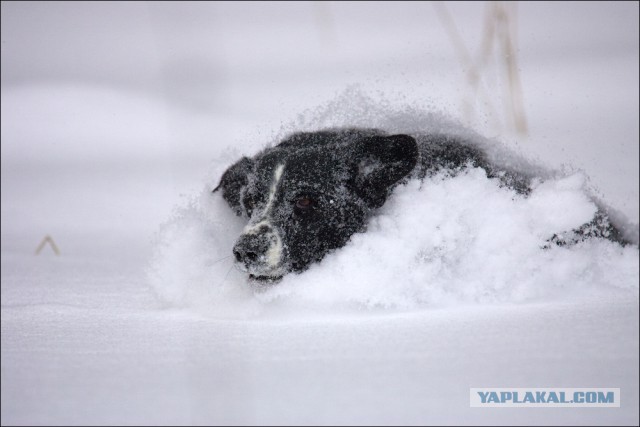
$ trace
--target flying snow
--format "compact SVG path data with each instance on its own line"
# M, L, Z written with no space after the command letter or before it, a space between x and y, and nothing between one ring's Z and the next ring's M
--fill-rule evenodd
M213 166L208 187L188 205L179 209L158 234L155 255L149 269L150 281L159 298L168 306L197 307L215 316L252 316L274 307L302 308L309 310L376 309L380 308L406 310L468 304L491 304L580 298L602 292L625 292L638 297L638 244L624 247L607 240L593 239L568 247L545 247L547 240L555 234L576 228L592 219L597 209L585 176L581 172L549 173L503 148L436 115L417 112L413 109L389 112L372 104L368 116L354 116L336 103L329 105L324 113L312 112L309 119L301 119L294 130L316 130L326 127L371 127L375 123L388 132L427 132L434 129L451 133L471 135L496 161L542 177L535 185L530 195L524 196L489 179L483 169L473 168L453 177L443 173L397 187L384 206L369 219L366 232L354 234L345 247L336 250L305 272L286 275L277 285L254 284L233 266L232 247L245 224L242 219L235 216L219 195L210 192L224 169L236 159L227 152L221 154ZM246 147L248 156L256 153L261 147ZM637 226L627 223L627 228L636 230Z

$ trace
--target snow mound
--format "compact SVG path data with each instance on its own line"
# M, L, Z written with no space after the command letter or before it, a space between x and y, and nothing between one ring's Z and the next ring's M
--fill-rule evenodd
M226 167L237 159L227 150L213 166L208 187L188 205L178 210L159 232L155 255L149 267L149 279L159 298L170 306L195 307L216 316L255 316L266 310L301 310L305 311L393 309L408 310L468 304L516 303L554 299L576 299L613 292L627 292L631 298L638 298L638 246L623 247L607 240L592 239L570 247L543 248L547 240L556 233L571 230L591 220L597 209L584 175L578 171L565 174L538 173L546 178L534 186L532 193L525 197L487 177L483 169L470 169L454 177L443 173L397 187L386 203L369 221L366 232L354 235L345 247L333 252L302 274L290 274L274 286L250 283L245 275L234 268L231 250L244 225L243 220L234 216L219 194L211 194L211 190ZM422 113L414 108L395 110L348 92L322 109L301 115L295 124L284 128L273 142L295 129L305 131L344 126L377 127L390 132L416 133L434 131L466 135L487 148L494 158L530 174L542 171L500 146L453 124L437 113ZM245 147L248 156L263 147ZM637 225L626 224L627 228L637 230ZM369 108L348 108L365 104Z

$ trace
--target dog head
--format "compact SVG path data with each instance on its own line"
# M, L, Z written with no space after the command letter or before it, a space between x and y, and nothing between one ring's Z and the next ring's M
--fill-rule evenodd
M275 280L292 271L304 271L311 263L321 260L329 251L344 246L353 234L362 230L371 211L383 205L391 189L414 169L418 158L418 149L415 139L406 135L387 135L372 130L344 130L295 134L274 147L266 149L252 158L244 157L227 170L214 191L221 190L223 197L237 214L248 218L248 223L233 249L237 265L255 279Z

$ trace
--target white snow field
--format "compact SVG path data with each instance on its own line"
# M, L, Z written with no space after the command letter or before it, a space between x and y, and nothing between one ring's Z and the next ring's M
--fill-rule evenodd
M528 132L518 134L509 118L504 63L497 53L482 68L479 90L469 85L466 73L475 66L463 57L477 58L491 3L147 3L3 2L2 6L1 359L1 425L242 424L637 425L639 392L639 199L638 2L519 3L509 16L517 19L517 58ZM477 168L453 177L439 175L398 187L361 234L302 274L289 275L275 286L255 286L233 267L230 248L244 225L212 190L227 166L293 132L337 126L373 126L392 132L445 132L470 134L498 160L545 176L526 198L498 185ZM620 388L620 408L471 408L468 397L470 388ZM595 200L608 207L633 244L623 247L602 239L567 247L541 248L549 236L586 223L596 210ZM59 256L46 244L37 256L35 250L47 234L57 243Z

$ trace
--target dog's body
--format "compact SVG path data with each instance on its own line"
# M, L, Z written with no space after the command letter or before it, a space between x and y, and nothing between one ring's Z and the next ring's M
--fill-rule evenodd
M381 131L368 129L343 129L294 134L274 147L265 149L252 158L244 157L226 171L215 191L221 188L223 197L236 213L246 217L249 221L233 250L238 265L254 279L275 280L292 271L303 271L312 263L320 260L329 252L345 245L353 234L363 230L372 211L382 206L395 186L409 178L424 178L445 168L453 174L468 166L485 168L488 177L498 179L501 185L506 185L525 195L530 192L530 177L493 165L480 148L461 139L440 135L423 135L417 139L407 135L388 135ZM621 241L617 232L600 212L593 222L599 226L575 230L579 239L593 235ZM556 235L549 240L560 245L568 243Z

